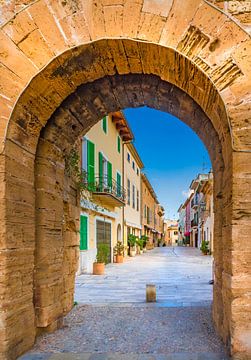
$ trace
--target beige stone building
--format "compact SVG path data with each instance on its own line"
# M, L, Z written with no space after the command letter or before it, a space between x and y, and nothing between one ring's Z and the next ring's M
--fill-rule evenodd
M113 248L117 241L123 239L123 208L126 202L126 194L123 185L123 142L128 141L132 139L132 134L122 113L118 112L107 115L99 122L82 138L81 149L81 153L82 169L87 173L87 188L89 191L87 197L81 199L80 230L80 248L79 273L85 272L92 273L92 265L95 260L98 244L103 243L107 244L109 248L109 262L113 262ZM123 135L122 132L122 124L123 126Z
M156 204L155 202L155 215L154 222L155 226L154 228L156 232L155 235L156 240L158 245L163 239L164 241L164 214L165 212L164 207L157 202Z
M178 228L178 224L177 220L167 219L165 219L164 222L164 241L167 246L176 246L178 245L179 235Z
M127 240L129 233L140 237L142 230L141 219L141 171L144 165L135 147L132 142L124 144L124 186L126 190L126 205L123 210L124 212L124 241L127 246Z
M163 232L163 222L164 208L160 205L155 192L151 184L146 175L142 173L141 176L141 193L142 195L141 212L142 234L146 235L149 239L149 243L156 247L162 238Z

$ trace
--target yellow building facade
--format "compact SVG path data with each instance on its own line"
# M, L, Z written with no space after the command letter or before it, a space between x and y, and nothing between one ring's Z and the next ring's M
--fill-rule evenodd
M132 142L124 144L124 186L126 190L126 205L124 208L124 243L127 244L128 235L131 234L135 235L140 238L142 230L141 221L141 170L144 166L136 149Z
M82 196L81 201L80 228L80 244L79 273L92 273L92 265L95 260L97 252L97 246L104 243L108 245L109 251L108 262L113 262L113 249L118 240L123 240L123 209L126 199L126 193L123 186L123 142L132 140L132 136L131 132L124 118L122 113L118 112L107 115L99 122L82 138L81 149L81 159L82 169L86 176L86 196Z

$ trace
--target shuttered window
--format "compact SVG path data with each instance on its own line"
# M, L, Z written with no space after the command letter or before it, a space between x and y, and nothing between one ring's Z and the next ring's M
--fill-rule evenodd
M99 152L99 177L100 191L102 191L103 187L103 156L101 152Z
M119 136L117 138L117 149L120 154L121 151L121 140Z
M135 185L132 185L132 206L135 210Z
M107 184L110 189L112 188L112 165L108 160L107 167L107 177L108 179Z
M128 178L127 183L127 204L130 205L130 181Z
M120 197L121 195L121 176L117 171L117 196Z
M80 250L87 250L88 248L88 217L83 215L81 215L80 218Z
M139 190L137 190L137 194L136 205L136 210L139 211Z
M104 117L102 120L102 127L104 132L107 133L107 117Z
M88 140L87 145L87 164L88 180L88 184L94 184L95 172L95 144Z

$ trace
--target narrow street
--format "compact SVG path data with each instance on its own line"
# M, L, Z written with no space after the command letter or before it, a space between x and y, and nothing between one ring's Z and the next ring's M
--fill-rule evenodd
M136 303L145 303L145 292L146 284L152 283L156 285L158 304L168 306L181 306L210 305L212 298L212 287L208 283L212 275L212 261L210 256L203 256L198 249L187 247L160 247L150 251L145 254L132 258L128 257L123 264L110 264L106 266L106 274L102 276L82 275L77 277L76 284L75 299L79 304Z
M207 283L211 278L211 257L202 255L197 249L189 248L170 248L164 247L155 249L135 258L127 258L124 264L111 264L106 267L106 274L102 276L82 275L77 277L75 299L78 304L66 317L64 327L51 334L46 334L39 337L33 349L19 359L26 360L62 359L87 360L119 359L124 360L218 360L228 359L222 343L214 332L211 315L212 286ZM145 287L146 283L155 283L157 290L157 303L145 304Z

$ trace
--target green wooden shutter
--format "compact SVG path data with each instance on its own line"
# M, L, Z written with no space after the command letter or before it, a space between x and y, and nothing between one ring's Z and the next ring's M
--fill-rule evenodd
M101 152L99 152L99 179L100 191L103 191L103 156Z
M95 144L88 140L87 147L87 162L88 180L88 186L89 188L94 187L95 177Z
M107 170L108 180L107 185L108 183L109 188L112 188L112 165L108 160L107 166Z
M121 176L118 172L117 175L117 196L121 197L119 196L121 196Z
M102 127L104 132L107 133L107 119L105 116L102 120Z
M88 220L87 216L80 215L80 250L87 250L88 246Z
M117 145L118 151L120 154L121 148L121 141L119 135L117 138Z

